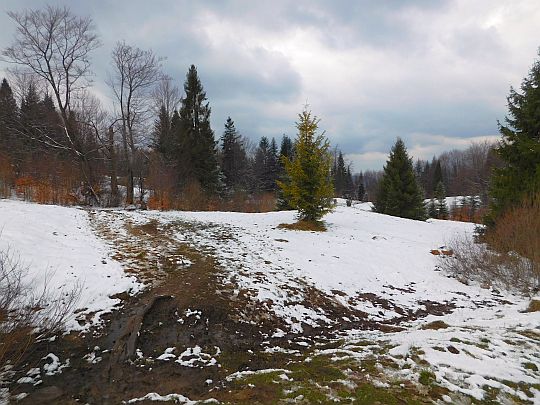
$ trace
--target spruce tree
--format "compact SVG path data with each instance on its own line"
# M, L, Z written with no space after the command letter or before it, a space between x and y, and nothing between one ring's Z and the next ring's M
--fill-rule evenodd
M428 216L431 218L438 218L438 212L437 205L434 198L431 198L429 203L428 206Z
M14 132L14 129L17 122L18 112L18 107L11 88L6 79L3 79L0 88L0 151L7 153L13 151L14 145L17 139Z
M329 152L329 143L324 134L317 134L319 120L305 109L299 116L299 120L296 124L298 131L295 156L293 160L284 157L284 162L288 180L277 182L283 191L283 195L292 207L298 210L298 216L300 220L313 221L318 221L327 213L331 211L333 207L332 199L334 192L330 174L332 162L332 158Z
M190 180L195 179L207 192L212 193L217 190L219 183L219 171L217 161L216 141L210 123L210 117L211 109L207 100L206 94L197 73L196 67L192 64L186 76L184 87L185 94L179 113L179 126L177 135L178 153L177 159L181 176Z
M439 181L435 188L434 194L437 201L436 205L437 217L439 219L448 219L449 212L447 206L445 196L446 198L446 193L443 182Z
M267 137L263 136L260 140L257 148L255 154L253 169L255 177L256 183L256 189L259 191L267 191L269 186L267 176L267 168L269 152L270 145Z
M292 161L294 158L294 149L295 149L293 141L287 135L283 135L280 147L279 158L279 175L277 180L283 182L287 182L291 179L289 179L285 170L284 162L287 158ZM294 209L287 200L284 196L283 191L280 186L278 187L277 200L277 210L290 210Z
M403 141L398 138L390 153L389 159L384 167L383 177L380 182L377 196L377 200L374 205L374 211L381 213L411 219L425 220L426 216L426 210L423 201L422 191L418 184L414 173L412 161L409 157Z
M353 198L354 190L354 184L351 170L351 166L350 163L347 167L346 171L345 182L345 194L346 198L351 199Z
M505 119L504 125L499 122L499 129L503 139L496 150L504 163L503 167L496 169L492 179L490 213L487 222L492 224L505 210L520 203L524 198L531 197L536 193L540 192L540 59L535 61L528 75L522 82L520 93L512 88L507 98L508 106L508 114Z
M342 152L340 151L337 158L333 172L334 172L334 185L335 193L337 197L342 197L346 190L347 175L346 168Z
M152 135L152 147L168 161L174 158L174 153L172 135L172 125L171 118L164 105L161 105L158 116L154 123L154 129Z
M24 156L28 156L32 153L41 148L43 144L37 142L41 139L44 132L45 118L40 98L34 85L30 84L21 102L19 120L21 132L24 135L18 140L19 148L16 154L18 160L22 160Z
M235 179L236 174L235 167L235 145L237 141L238 135L232 119L228 116L225 126L224 132L221 138L222 146L222 151L221 168L224 178L224 182L227 189L232 189Z
M439 183L443 183L443 174L440 160L438 159L437 159L435 164L435 168L433 174L433 178L432 182L433 186L433 190L432 191L434 196L436 193L436 189L439 184Z
M360 201L364 201L365 193L366 193L365 189L363 173L361 172L360 172L357 183L357 199Z
M266 176L268 187L268 191L274 191L277 189L277 185L276 181L278 180L280 172L280 164L277 145L275 138L272 138L268 151L268 155L266 165Z
M221 168L226 188L230 191L234 189L242 188L246 184L247 166L247 155L243 146L240 135L235 128L234 122L229 116L225 124L225 129L221 138L222 146L222 151Z
M294 144L290 137L286 136L288 135L283 135L280 147L280 153L279 151L280 158L281 160L284 156L285 157L291 160L293 158L294 154Z

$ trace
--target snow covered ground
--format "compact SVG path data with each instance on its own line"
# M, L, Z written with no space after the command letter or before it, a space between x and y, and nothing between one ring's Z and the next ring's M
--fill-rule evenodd
M303 285L312 285L338 300L344 305L366 313L369 320L391 323L396 321L406 330L392 333L349 331L349 340L370 338L390 345L388 356L402 367L416 354L434 372L438 383L453 391L458 391L481 400L487 387L493 387L526 400L540 401L540 391L535 388L527 389L527 394L515 388L515 384L538 384L540 364L540 313L525 313L529 299L477 285L466 285L437 270L438 258L430 250L444 248L454 237L474 232L474 224L440 220L414 221L370 212L370 203L347 207L342 204L325 218L328 228L325 233L294 231L277 228L281 224L295 221L295 212L278 212L258 214L211 212L134 212L129 215L136 221L158 219L165 222L194 221L212 225L231 234L229 238L216 237L211 230L200 233L190 242L215 249L218 260L241 289L252 291L255 299L268 303L268 308L287 321L292 332L302 332L302 325L320 326L342 321L333 319L321 308L313 308L305 304ZM418 380L418 375L426 366L422 363L404 370L400 376ZM448 308L433 316L427 307L433 303ZM443 328L436 330L428 327L432 321L444 321ZM409 322L405 316L424 312L428 314L413 316ZM178 234L179 240L186 241L186 236ZM276 330L275 337L284 332Z
M11 200L0 199L0 250L8 250L28 271L26 280L38 293L45 285L51 296L61 299L61 291L67 293L71 290L80 288L81 293L67 326L71 330L82 330L99 321L100 315L114 308L121 301L110 296L126 291L134 293L142 287L134 277L126 274L120 264L110 258L111 249L92 232L87 212L80 209L46 205L40 205Z
M371 212L369 203L345 207L341 201L335 211L325 217L327 232L303 232L277 228L281 224L295 221L295 212L276 212L260 214L214 212L94 211L97 220L106 221L113 233L121 233L126 222L144 224L153 221L162 225L180 223L199 224L188 231L180 226L172 238L213 254L228 279L240 291L248 291L250 297L284 320L289 330L275 329L273 337L302 332L309 326L323 328L353 321L347 317L337 318L326 308L309 302L308 292L315 289L373 325L396 326L390 333L382 329L367 331L351 323L340 336L346 340L340 351L344 355L360 359L370 355L380 355L382 346L387 348L384 355L399 366L399 377L417 381L422 370L427 368L433 373L438 384L448 389L481 399L490 387L530 402L540 403L540 350L540 312L525 313L528 299L477 285L465 285L438 270L438 258L430 250L442 248L457 235L473 233L474 224L447 221L431 220L424 222L392 217ZM84 281L83 293L78 307L94 315L94 320L119 302L109 296L124 291L136 292L142 285L123 271L122 265L110 258L115 243L101 241L91 230L88 212L79 209L37 205L0 199L0 248L8 247L18 252L36 279L40 281L48 268L55 271L48 285L57 288L69 288ZM367 340L376 344L356 346L358 342ZM83 328L77 322L71 321L70 328ZM437 328L429 327L433 321L442 321ZM182 358L170 349L170 356ZM279 351L279 346L267 349Z

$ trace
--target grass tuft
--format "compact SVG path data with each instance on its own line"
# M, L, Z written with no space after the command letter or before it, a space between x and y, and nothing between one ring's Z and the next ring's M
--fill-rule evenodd
M419 380L418 380L420 384L425 385L430 385L435 379L435 375L428 369L424 369L420 371Z
M527 308L526 312L540 312L540 300L534 299L532 299L529 304L528 308Z
M323 232L327 230L327 229L323 221L316 221L300 220L296 222L291 224L285 224L285 223L278 225L279 230L280 229L297 230L302 231L310 231Z
M434 330L445 329L449 327L449 325L443 321L439 320L438 320L426 324L421 327L421 329L426 330Z

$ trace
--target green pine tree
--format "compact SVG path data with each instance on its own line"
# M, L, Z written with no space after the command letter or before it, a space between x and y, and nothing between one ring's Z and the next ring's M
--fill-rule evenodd
M434 196L436 193L436 189L439 183L444 181L443 179L443 175L441 163L439 159L436 160L435 168L433 176L433 180L432 185L433 183L433 188L432 192Z
M531 197L536 193L540 192L540 60L536 60L533 65L528 75L521 84L521 93L511 88L507 99L509 110L504 125L499 123L499 129L503 139L496 150L504 163L503 167L496 169L492 178L490 212L486 222L493 224L501 213L507 209L521 202L524 198Z
M11 88L6 79L3 80L0 86L0 151L9 154L15 148L18 140L15 134L15 127L17 122L18 112L18 107Z
M171 134L171 126L172 128L171 118L167 112L165 106L161 106L158 116L154 123L154 129L152 135L152 147L163 156L164 156L166 160L170 160L173 158L173 154Z
M343 155L341 151L340 151L334 164L334 168L333 172L334 178L334 184L335 196L339 197L343 197L343 196L346 191L347 174L346 167Z
M364 179L362 171L359 175L358 179L357 190L357 199L360 201L364 201L365 196L366 192L364 183Z
M270 151L270 143L267 137L263 136L260 140L257 148L255 154L253 169L256 183L255 188L259 191L270 191L271 186L268 177L268 164Z
M289 181L285 168L284 163L285 159L294 160L294 151L295 147L293 141L287 135L283 135L280 147L279 158L279 172L278 181L287 182ZM277 203L276 210L293 210L294 208L290 206L289 202L286 199L283 194L283 190L278 186L277 195Z
M438 212L436 203L434 198L432 198L429 203L428 206L428 216L431 218L438 218Z
M284 198L288 201L291 206L298 210L298 216L300 220L309 221L318 221L333 208L332 198L334 193L330 173L332 162L332 158L329 152L329 143L324 134L317 134L319 120L305 109L300 115L296 125L298 132L296 143L295 159L284 158L284 163L287 174L287 181L279 181L278 184L283 191Z
M179 121L177 137L178 162L177 166L182 170L180 174L184 181L195 180L209 193L215 192L219 185L219 170L217 160L216 142L210 123L210 117L211 109L207 100L206 94L197 73L196 67L192 64L186 76L184 87L185 94L179 113Z
M434 192L435 197L437 201L436 205L437 217L439 219L448 219L449 214L448 209L446 202L446 193L444 185L442 181L439 181L436 186Z
M295 149L293 141L287 135L283 135L280 147L280 159L284 158L282 157L286 157L291 160L294 156L294 149Z
M221 168L226 188L230 191L244 187L246 182L247 168L248 159L240 135L236 129L234 122L229 116L225 124L225 129L221 139L222 144L221 157Z
M344 193L347 199L351 199L352 200L354 193L354 185L351 168L351 164L347 165L347 166L345 178L345 188Z
M381 213L406 218L422 220L426 220L426 210L423 201L423 197L421 189L418 184L414 173L412 161L409 157L406 150L404 142L398 138L390 153L389 158L384 168L383 176L380 183L376 201L374 205L374 211Z

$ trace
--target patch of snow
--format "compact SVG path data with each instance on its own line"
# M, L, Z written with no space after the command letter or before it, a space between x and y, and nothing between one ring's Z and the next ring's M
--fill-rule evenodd
M272 373L279 372L286 375L287 374L291 373L291 371L290 370L282 369L260 369L262 370L258 370L252 371L253 370L239 371L231 374L226 377L226 381L231 381L244 378L248 376L262 374L267 374Z
M81 294L73 313L66 326L68 330L85 330L92 324L98 323L102 314L110 310L121 301L110 296L126 291L137 292L142 288L134 277L126 274L119 263L110 258L110 248L94 234L91 228L88 212L81 209L48 205L41 205L12 200L0 199L0 250L9 250L20 258L21 263L29 269L25 281L32 286L38 295L45 285L58 301L62 299L62 292L68 292L80 288ZM90 324L86 323L87 316Z
M167 348L164 353L157 357L157 360L163 360L167 361L173 358L176 358L177 356L173 354L173 353L175 349L174 347L170 347L172 348Z
M60 374L64 368L69 367L70 361L69 359L66 359L66 363L62 364L57 356L53 353L49 353L49 354L42 358L45 360L51 360L51 362L43 365L43 367L45 374L51 376L56 374Z
M173 394L161 395L157 393L153 392L154 393L147 393L144 397L136 398L123 402L125 403L135 403L145 401L152 401L169 402L173 401L176 403L187 405L208 404L217 404L220 402L214 399L209 399L202 401L193 401L186 397L180 394Z
M220 348L215 347L216 351L214 355L203 352L200 346L196 345L196 346L192 348L188 348L180 354L175 362L183 366L188 367L195 367L200 368L205 367L214 366L218 364L216 358L221 352Z

